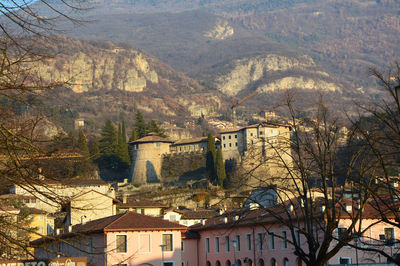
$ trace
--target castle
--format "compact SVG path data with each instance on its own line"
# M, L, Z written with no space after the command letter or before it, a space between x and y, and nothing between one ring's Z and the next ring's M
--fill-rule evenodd
M216 146L221 148L224 160L233 160L245 167L251 167L258 163L261 164L267 160L277 155L278 149L283 151L286 160L290 160L287 152L291 128L289 125L285 125L262 122L260 123L243 127L238 127L221 131L216 139ZM147 136L129 143L132 147L131 181L135 183L141 183L158 182L162 181L161 171L163 158L164 154L199 152L206 152L208 139L204 137L174 141L159 136L155 133L149 133ZM279 169L278 165L272 165L270 162L259 169L266 168L272 175Z

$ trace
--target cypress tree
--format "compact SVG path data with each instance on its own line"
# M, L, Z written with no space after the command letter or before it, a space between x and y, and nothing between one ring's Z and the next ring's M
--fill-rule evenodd
M150 132L156 132L159 136L164 137L166 137L166 135L164 131L160 127L157 123L156 121L152 120L150 120L147 127L147 131Z
M89 157L90 153L89 154L89 149L86 137L83 132L84 131L80 130L78 136L77 148L78 148L84 157Z
M216 180L216 153L214 137L209 132L208 137L207 149L206 158L206 167L209 177L210 181L213 182Z
M126 142L126 135L124 139L123 133L125 131L121 128L125 127L120 124L119 123L117 138L117 147L116 154L123 164L120 166L124 167L128 167L130 163L130 158L128 149L128 145Z
M122 137L122 141L125 143L127 143L127 139L126 130L125 122L123 119L122 124L122 133L121 131Z
M226 178L225 166L222 154L221 148L219 148L217 149L216 162L216 172L217 176L218 184L222 187Z
M116 130L111 120L107 120L103 129L101 133L101 138L99 142L99 146L101 155L108 156L115 155L117 147L118 139Z
M89 144L90 155L93 161L99 158L100 156L99 142L96 136L94 136L90 139Z
M136 111L135 122L135 129L138 135L138 138L141 138L146 136L146 124L142 114L139 110Z

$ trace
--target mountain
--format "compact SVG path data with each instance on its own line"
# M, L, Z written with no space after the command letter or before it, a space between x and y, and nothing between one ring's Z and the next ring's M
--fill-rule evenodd
M115 121L121 118L133 120L133 114L136 108L143 111L147 117L163 121L178 121L182 126L186 120L192 121L192 116L198 117L202 114L207 114L226 107L224 96L220 92L206 88L194 80L178 72L146 53L126 45L118 45L114 43L105 41L82 41L63 36L54 36L50 39L35 39L36 48L45 50L47 54L56 56L49 56L46 60L34 64L37 73L43 81L57 81L62 80L69 84L68 89L62 88L49 92L45 101L48 105L68 108L77 113L98 128L102 126L106 118L110 118Z
M97 0L94 9L84 14L85 21L93 21L80 27L65 27L70 35L78 38L110 40L129 43L152 54L175 69L196 78L230 60L235 60L250 56L278 51L284 54L289 51L309 55L317 65L332 76L338 77L349 85L347 91L362 87L366 93L375 86L368 77L368 68L373 67L383 68L399 57L400 31L400 6L397 0L220 0L175 0L169 1L157 0L145 1L123 0Z

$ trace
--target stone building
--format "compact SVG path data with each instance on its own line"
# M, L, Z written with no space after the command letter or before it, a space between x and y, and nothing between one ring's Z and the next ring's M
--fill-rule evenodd
M174 142L168 139L159 136L153 132L144 137L129 143L132 147L132 153L131 178L132 182L137 183L159 182L161 177L162 155L170 152L170 145Z
M251 173L251 175L243 176L242 180L243 184L260 186L264 186L269 184L267 180L271 180L271 178L285 176L283 164L288 165L292 164L290 149L291 127L286 125L263 122L243 127L238 127L221 131L220 133L221 143L221 148L224 160L232 160L236 163L240 164L243 173Z

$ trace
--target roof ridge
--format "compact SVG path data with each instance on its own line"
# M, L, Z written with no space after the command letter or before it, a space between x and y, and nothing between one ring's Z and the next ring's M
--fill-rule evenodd
M126 211L126 212L121 215L121 216L114 220L102 229L104 230L102 231L105 231L105 229L109 229L107 228L113 224L126 215L131 211Z

